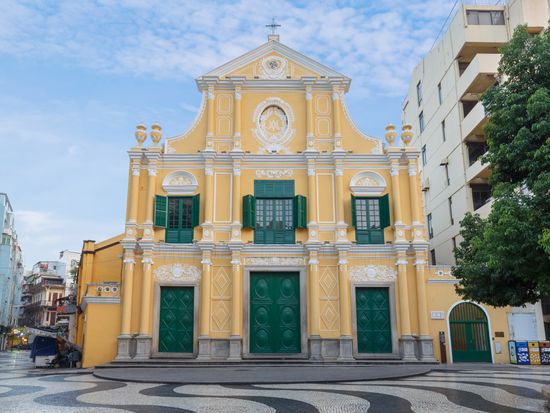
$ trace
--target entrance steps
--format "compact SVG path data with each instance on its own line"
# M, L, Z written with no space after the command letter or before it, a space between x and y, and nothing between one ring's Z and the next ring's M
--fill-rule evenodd
M195 367L207 368L255 366L256 367L280 367L284 366L301 367L324 366L324 367L349 366L400 365L439 365L439 362L431 362L415 360L411 361L406 361L398 359L380 359L358 360L310 360L284 359L280 358L274 359L269 359L217 360L206 360L173 358L150 358L152 359L140 360L112 361L111 363L97 366L94 369L131 368L142 368Z

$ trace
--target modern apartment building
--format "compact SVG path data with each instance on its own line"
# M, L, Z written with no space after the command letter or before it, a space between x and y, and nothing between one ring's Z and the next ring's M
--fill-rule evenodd
M497 70L500 59L499 49L510 40L514 30L519 25L526 24L529 31L534 35L544 30L550 17L548 0L509 0L505 5L461 5L441 39L415 68L410 81L408 93L403 105L402 121L412 124L415 132L414 146L421 148L422 186L430 251L431 264L454 264L453 248L460 243L459 237L460 221L467 212L475 212L484 217L488 215L492 205L489 179L491 172L490 165L481 163L480 158L487 150L483 127L487 119L480 98L483 92L498 81ZM525 336L526 332L514 334L514 325L525 327L528 323L520 316L521 322L511 322L511 335ZM536 329L543 336L542 323L538 322ZM536 306L537 319L541 319L540 306Z
M6 193L0 193L0 233L1 237L0 242L0 350L4 350L7 342L7 338L9 331L9 327L16 324L18 307L17 304L20 300L20 290L16 287L21 284L23 269L22 257L15 227L14 212Z

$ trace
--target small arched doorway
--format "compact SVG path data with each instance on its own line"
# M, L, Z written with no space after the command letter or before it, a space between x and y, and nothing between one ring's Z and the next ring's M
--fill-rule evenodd
M454 307L450 312L449 321L453 362L492 362L491 351L491 346L487 316L481 307L475 304L468 302L462 302Z

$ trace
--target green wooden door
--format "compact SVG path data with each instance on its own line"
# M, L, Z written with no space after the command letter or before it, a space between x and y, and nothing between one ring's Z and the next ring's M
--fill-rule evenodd
M254 272L250 276L250 353L301 353L301 329L299 273Z
M389 297L389 288L380 288L362 287L356 289L357 332L358 348L358 353L392 353L392 342L391 321Z
M159 352L168 352L189 353L193 352L194 309L194 287L161 287L160 311L159 324Z
M472 303L462 303L453 308L449 317L453 359L454 362L492 362L488 323L484 312L480 307Z

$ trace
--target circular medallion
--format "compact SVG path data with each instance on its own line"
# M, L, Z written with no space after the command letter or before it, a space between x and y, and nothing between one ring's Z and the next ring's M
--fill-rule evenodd
M278 143L288 130L288 120L286 114L279 106L272 105L265 108L265 109L260 116L259 123L259 128L270 143Z

